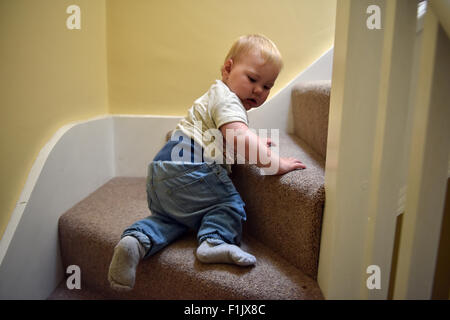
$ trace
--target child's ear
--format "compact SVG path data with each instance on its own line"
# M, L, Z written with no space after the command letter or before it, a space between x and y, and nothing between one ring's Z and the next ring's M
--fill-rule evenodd
M222 78L226 79L231 71L233 65L233 61L230 57L224 64L222 68Z

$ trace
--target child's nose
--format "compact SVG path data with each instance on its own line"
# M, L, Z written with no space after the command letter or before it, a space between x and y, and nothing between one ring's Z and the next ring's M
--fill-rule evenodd
M257 85L255 85L253 89L254 94L258 94L262 93L263 90L261 86Z

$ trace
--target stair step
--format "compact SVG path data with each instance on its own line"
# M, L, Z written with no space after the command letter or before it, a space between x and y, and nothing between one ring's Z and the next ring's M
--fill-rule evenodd
M324 180L324 159L304 141L294 135L280 133L279 152L282 157L295 157L304 163L307 168L303 170L296 170L280 176L272 176L262 175L260 169L254 165L234 165L232 178L235 185L245 203L248 223L244 225L244 232L251 235L276 252L313 279L317 279L320 240L324 201L325 203Z
M109 299L102 294L84 286L79 289L68 289L66 283L66 279L64 279L46 300L106 300Z
M134 178L118 177L111 180L61 216L59 222L60 247L64 267L75 264L81 268L82 288L89 288L109 299L280 299L324 299L316 281L305 274L280 255L253 237L244 235L242 248L253 254L258 258L255 266L246 268L222 264L202 264L194 257L197 244L194 233L187 234L155 255L140 263L137 270L135 288L127 293L119 293L110 289L107 279L107 274L114 247L117 243L123 230L132 223L149 215L146 198L145 178Z
M327 139L328 131L328 123L331 87L331 81L327 80L296 84L292 90L292 108L294 120L294 131L295 135L302 139L324 158L326 158Z

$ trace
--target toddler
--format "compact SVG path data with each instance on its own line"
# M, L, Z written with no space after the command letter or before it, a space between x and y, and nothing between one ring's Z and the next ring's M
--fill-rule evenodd
M262 35L241 36L233 45L228 54L221 69L222 80L217 80L202 97L196 100L185 118L179 122L171 138L149 164L147 180L147 196L149 209L153 213L148 217L136 222L124 231L119 242L114 249L114 253L109 269L108 279L112 288L119 290L130 290L134 287L136 270L139 261L153 255L190 229L196 230L199 246L196 251L197 259L204 263L229 263L241 266L249 266L255 264L257 258L239 248L242 230L242 222L246 220L244 203L229 177L230 167L223 161L217 161L217 153L212 160L211 147L205 143L208 130L216 130L223 138L213 140L216 146L224 142L232 151L244 149L245 153L240 155L248 161L251 153L256 154L256 165L263 168L269 165L277 169L271 174L283 174L292 170L306 168L299 160L292 158L281 158L270 149L271 139L261 139L249 129L247 111L263 104L267 98L282 67L281 55L273 42ZM245 141L245 148L236 147L237 141ZM269 161L263 162L260 155L265 156Z

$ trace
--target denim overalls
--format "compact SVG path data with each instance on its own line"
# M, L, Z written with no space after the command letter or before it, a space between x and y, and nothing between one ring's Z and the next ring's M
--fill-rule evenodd
M242 221L246 221L246 215L244 209L244 203L223 166L215 163L200 162L194 163L194 152L191 153L191 162L171 161L172 149L182 143L186 147L190 144L191 150L199 146L188 137L184 136L178 141L169 140L149 165L146 185L148 205L152 214L128 227L123 233L121 237L130 236L136 237L146 250L145 258L153 255L190 229L196 230L199 243L205 240L212 243L227 243L239 245L241 240L242 228Z

